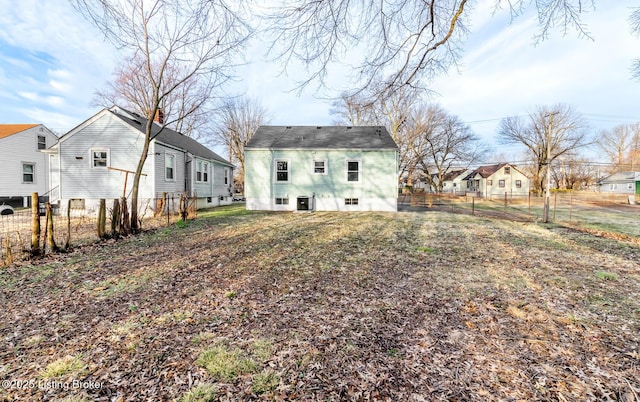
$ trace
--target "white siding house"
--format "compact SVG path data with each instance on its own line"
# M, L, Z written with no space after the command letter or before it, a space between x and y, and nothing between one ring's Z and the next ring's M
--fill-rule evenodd
M507 195L508 198L529 196L530 182L527 176L522 173L513 165L506 163L493 165L483 166L479 167L465 177L467 192L477 193L480 197L488 198L503 197Z
M42 151L53 145L57 139L56 135L44 126L40 124L5 124L0 126L0 177L0 204L6 203L15 207L25 207L30 205L31 196L32 192L38 192L40 196L45 196L49 186L49 180L46 155Z
M112 199L124 196L130 198L134 175L144 144L144 130L146 119L116 106L99 112L66 134L49 150L51 178L52 200L66 205L67 200L72 200L72 208L95 210L100 199ZM182 134L154 123L153 135L147 159L144 166L138 194L141 209L154 207L153 199L161 197L164 192L176 197L181 193L196 194L199 208L231 203L231 183L223 179L234 167L218 155L193 139Z
M597 183L601 192L607 193L630 194L640 194L640 172L619 172L602 179Z
M339 127L293 126L260 126L245 148L245 187L246 207L250 210L280 210L284 211L305 210L334 211L396 211L398 190L398 147L384 127Z

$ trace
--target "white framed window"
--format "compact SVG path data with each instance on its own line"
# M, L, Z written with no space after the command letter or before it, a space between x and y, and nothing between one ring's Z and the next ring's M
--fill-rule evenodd
M313 174L318 175L326 175L327 173L327 161L326 159L323 159L319 160L313 160Z
M173 154L169 153L165 153L165 180L168 181L175 181L176 179L176 156Z
M275 159L274 164L275 162L275 183L286 183L290 181L290 161L285 159Z
M278 205L288 205L289 203L289 198L287 197L276 197L275 200L275 204Z
M107 167L109 166L109 149L90 149L91 157L91 164L92 168L96 168Z
M627 183L627 189L629 190L633 190L634 185L632 184L634 183Z
M22 183L28 184L32 184L35 183L35 163L26 162L22 162Z
M347 160L346 164L347 182L361 182L361 161L353 159L354 160Z
M209 165L208 163L204 161L198 160L196 164L196 181L199 182L208 182L209 180Z
M230 169L226 168L224 170L224 183L225 185L229 185L230 183Z
M520 180L516 180L515 183L516 188L522 188L522 181Z
M504 174L506 175L510 175L510 167L504 167Z
M499 188L504 188L505 186L505 181L506 180L502 179L500 180L499 181Z
M39 150L46 149L47 147L46 140L46 136L42 135L38 135L37 138L37 149Z
M358 205L359 203L359 199L357 198L345 198L345 205Z

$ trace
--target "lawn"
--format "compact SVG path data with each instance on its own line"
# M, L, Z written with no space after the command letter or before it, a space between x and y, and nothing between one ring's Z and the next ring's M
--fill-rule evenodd
M197 220L116 241L101 242L35 262L0 269L0 400L122 401L157 400L205 401L212 400L471 400L640 401L640 244L632 241L601 236L556 224L547 226L533 222L517 222L438 211L393 213L253 213L234 205L202 213Z

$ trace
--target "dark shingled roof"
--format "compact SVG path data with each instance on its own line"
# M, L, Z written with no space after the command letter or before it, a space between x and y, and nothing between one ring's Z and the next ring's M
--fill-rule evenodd
M152 135L156 141L181 149L185 150L195 156L207 159L214 160L227 165L232 166L229 162L211 150L192 138L166 127L160 131L161 127L157 124L153 124L152 129ZM134 119L111 110L112 113L119 118L144 134L145 127L147 120L143 117L131 112L128 112Z
M260 126L245 147L245 149L349 149L372 150L397 150L397 145L384 126L356 126L352 127L342 126Z

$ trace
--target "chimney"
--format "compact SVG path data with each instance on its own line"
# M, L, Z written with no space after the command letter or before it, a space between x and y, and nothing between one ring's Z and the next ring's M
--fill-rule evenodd
M164 124L164 114L162 110L160 109L158 109L155 116L154 121L160 124L160 125Z

